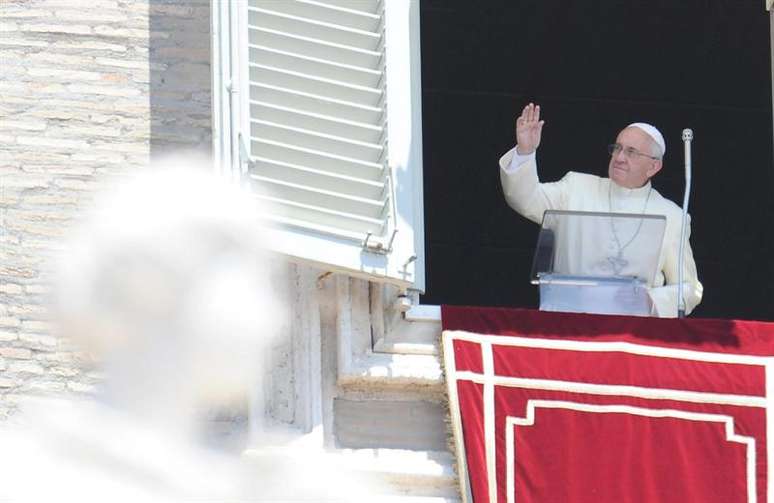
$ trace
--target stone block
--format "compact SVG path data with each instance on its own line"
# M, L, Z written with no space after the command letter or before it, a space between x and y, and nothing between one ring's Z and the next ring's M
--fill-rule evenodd
M122 68L132 69L149 70L149 63L147 59L139 60L130 60L113 58L97 57L95 61L99 65L110 66Z
M28 294L47 294L51 292L52 288L47 285L33 284L29 284L24 287Z
M207 48L192 49L187 47L163 47L155 51L155 56L164 60L168 60L177 59L192 62L200 62L209 64L210 60L210 50Z
M420 401L357 400L337 398L334 402L334 428L338 445L345 448L381 448L445 450L447 445L445 420L446 412L442 405Z
M14 404L14 405L22 403L27 397L21 394L15 393L7 393L1 396L4 403L10 404ZM17 381L12 381L12 385L7 387L15 387L21 384Z
M83 383L72 381L67 383L66 387L71 390L76 392L83 393L94 393L96 390L96 386L92 384Z
M15 333L7 330L0 330L0 342L12 342L18 339L18 334Z
M4 377L0 377L0 388L5 388L5 389L18 387L19 381L16 380L11 378Z
M15 245L17 245L21 242L17 236L7 233L2 233L4 234L0 234L0 243ZM0 204L2 203L2 199L0 199Z
M33 77L48 78L54 78L69 81L79 81L83 80L88 81L95 81L101 78L102 74L97 72L77 70L66 70L51 68L38 68L34 67L27 70L28 75Z
M190 18L192 14L192 8L188 5L169 5L155 4L150 6L150 16L173 16L177 17Z
M136 14L147 14L149 10L149 2L129 2L124 6L125 10L132 12Z
M68 378L77 376L80 372L77 368L63 367L53 367L49 369L49 373L53 375L64 377Z
M112 110L120 114L128 116L133 118L146 116L150 114L150 104L144 96L143 98L134 100L117 100L113 102Z
M23 234L28 234L38 236L43 236L60 238L66 236L66 230L61 228L59 224L52 222L49 226L42 223L33 223L25 222L21 223L17 222L13 222L8 224L8 228L19 232ZM19 269L17 268L15 276L18 277L23 274L21 277L33 277L36 275L28 276L28 272L23 269Z
M62 189L79 190L93 190L97 188L98 182L94 180L79 179L73 178L63 178L56 181L57 186Z
M57 381L34 381L32 382L25 383L24 388L25 388L31 391L37 391L45 393L57 392L58 393L64 391L66 387L65 383Z
M151 30L149 34L149 39L152 40L156 41L169 39L171 35L169 31Z
M19 340L37 348L41 348L50 349L54 348L58 345L59 339L56 337L50 335L23 333L19 333Z
M127 16L119 11L107 12L101 9L97 10L93 9L85 9L81 8L77 10L59 10L55 12L56 18L70 21L110 23L121 23L127 20Z
M25 38L15 38L3 35L5 36L0 37L0 46L10 46L25 47L40 48L44 48L50 45L48 42L41 40L36 40Z
M24 175L22 176L14 176L6 177L3 181L3 186L5 189L12 188L31 189L48 187L53 178L49 177ZM33 136L28 138L33 139Z
M42 51L28 56L29 64L39 63L52 63L59 67L67 65L71 65L79 69L90 67L93 62L93 58L88 56L80 55L68 55L47 51Z
M71 363L76 360L75 355L71 352L61 352L49 353L39 353L34 356L36 360L53 362L62 363Z
M120 87L88 85L74 84L66 86L68 91L74 93L85 95L93 95L108 96L127 97L138 96L142 94L141 90L134 88Z
M127 47L124 45L93 41L60 41L53 43L52 50L71 49L80 51L89 50L106 51L123 53L127 51Z
M5 19L21 19L38 18L49 19L52 15L54 11L39 9L35 9L27 6L15 8L13 7L3 6L2 11L2 17Z
M105 142L99 141L95 141L93 145L93 150L100 150L118 152L130 154L146 154L149 150L149 145L147 141L140 141L133 143Z
M14 372L20 374L44 375L46 371L44 367L38 363L30 361L10 361L7 366L7 372Z
M114 37L122 39L131 38L147 39L149 36L149 31L146 29L137 29L117 28L110 26L102 25L94 28L94 33L108 37Z
M24 348L18 348L0 347L0 356L10 359L27 360L32 358L32 351L28 349Z
M7 327L16 328L21 327L21 321L17 317L9 316L0 316L0 327L9 328Z
M72 136L82 138L108 137L113 138L121 136L122 134L120 127L100 126L95 125L91 126L82 126L66 124L58 128L54 128L50 129L48 134L55 136L68 137Z
M104 372L98 370L94 370L86 373L86 376L90 379L96 380L98 381L102 381L104 380L106 376L105 376Z
M89 121L95 124L117 123L120 122L121 118L120 116L113 114L108 115L104 114L93 113L89 115Z
M48 314L48 309L46 305L24 304L20 305L11 305L8 309L10 314L23 318L31 316L44 316ZM28 328L30 323L37 323L33 321L26 320L22 322L22 328Z
M23 95L27 94L32 86L30 83L11 81L0 80L0 91L2 91L3 95Z
M74 34L87 35L92 33L91 28L87 25L61 24L24 24L19 26L19 31L46 33L55 33Z
M17 141L20 145L24 145L36 147L46 147L81 150L89 148L89 143L82 140L49 138L40 136L36 137L18 136Z
M89 0L88 4L88 8L101 11L108 10L123 10L123 8L117 1L111 0ZM52 0L52 6L58 9L64 8L83 9L84 5L83 0ZM147 3L141 1L140 4ZM135 2L129 1L130 4Z
M90 112L111 112L114 104L108 101L104 101L98 97L68 96L68 99L61 99L61 97L45 96L39 98L36 105L42 109L59 111L63 110L75 113L75 117L85 119ZM65 119L71 117L60 117Z
M32 194L23 196L22 200L25 205L38 205L45 206L49 205L53 206L70 205L76 205L79 201L79 197L76 195L68 193L58 193L53 194Z
M47 125L45 121L35 120L10 120L4 117L0 122L0 129L9 130L17 130L42 131L46 129Z
M26 113L30 116L51 119L67 120L82 116L84 113L68 108L37 108Z
M23 288L21 285L14 283L0 283L0 294L14 295L23 294Z

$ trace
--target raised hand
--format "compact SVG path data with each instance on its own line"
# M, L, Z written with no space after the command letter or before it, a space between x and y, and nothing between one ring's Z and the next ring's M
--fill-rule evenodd
M545 122L540 119L540 106L529 103L523 110L521 116L516 120L516 126L517 152L522 155L527 155L533 153L539 146L541 140L542 128Z

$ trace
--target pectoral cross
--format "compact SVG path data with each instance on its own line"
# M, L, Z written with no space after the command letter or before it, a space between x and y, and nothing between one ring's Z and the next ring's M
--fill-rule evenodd
M623 253L620 249L618 253L615 257L609 256L608 255L607 260L611 266L615 275L619 276L624 268L629 265L629 262L623 258Z

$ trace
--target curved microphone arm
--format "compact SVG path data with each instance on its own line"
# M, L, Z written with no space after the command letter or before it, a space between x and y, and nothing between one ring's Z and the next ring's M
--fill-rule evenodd
M684 253L686 241L688 209L691 187L691 143L693 139L693 133L691 129L684 129L682 133L682 139L684 143L685 175L685 189L682 207L682 220L678 264L678 317L681 318L685 317L686 304L685 304L683 275L684 269Z

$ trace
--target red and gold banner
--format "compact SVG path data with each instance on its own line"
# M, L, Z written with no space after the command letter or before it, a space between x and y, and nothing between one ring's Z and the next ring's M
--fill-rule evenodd
M444 359L463 491L467 500L477 503L631 503L709 503L774 503L768 478L769 451L768 438L773 388L766 383L774 377L774 323L719 320L665 319L536 312L525 309L442 307Z

